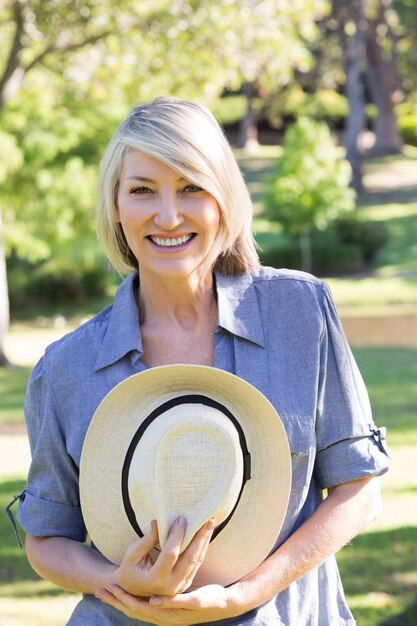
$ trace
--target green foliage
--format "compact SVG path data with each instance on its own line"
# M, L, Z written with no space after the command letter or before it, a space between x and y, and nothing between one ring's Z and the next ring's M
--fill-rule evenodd
M335 125L345 118L348 112L348 103L346 97L335 90L322 88L317 90L313 93L304 91L300 83L292 83L286 89L282 89L268 97L267 103L265 109L265 113L268 119L273 126L278 127L282 125L285 118L289 119L300 117L308 117L317 120L325 121L331 125Z
M216 102L212 108L213 112L219 121L224 127L240 121L244 117L246 110L246 100L244 96L240 95L229 95L221 98Z
M355 245L360 248L362 260L365 266L369 266L374 260L378 252L387 244L389 237L387 226L383 222L373 221L367 221L361 218L356 214L342 215L335 221L334 226L335 231L342 244Z
M417 113L409 113L411 114L403 115L398 117L398 126L404 143L411 145L417 146Z
M80 303L92 299L106 296L112 283L112 274L99 262L81 262L72 256L66 259L58 256L57 258L35 265L19 259L10 259L8 265L9 296L12 313L16 310L29 309L40 306L45 307L49 305L60 306L69 302Z
M416 93L417 87L416 69L417 61L417 48L415 35L417 27L417 8L415 0L393 0L392 7L397 14L400 22L399 27L400 38L398 47L400 70L402 77L403 87L406 93Z
M290 82L294 68L305 72L313 61L307 45L318 35L315 19L323 16L330 8L327 0L293 0L292 4L278 3L273 0L231 2L227 0L208 2L201 0L187 0L176 2L144 0L138 1L120 0L115 7L111 1L82 0L45 2L34 0L27 9L23 3L15 3L26 34L22 41L21 66L32 71L44 72L46 68L60 74L69 84L76 98L123 99L131 104L167 92L186 97L198 97L213 102L225 87L239 88L243 82L255 80L265 90ZM11 0L7 1L0 13L0 27L4 44L0 50L0 67L6 67L17 19ZM39 68L41 60L45 67Z
M312 258L311 272L321 276L338 276L360 272L366 270L371 265L379 251L388 242L388 230L384 223L364 220L355 213L339 217L324 232L314 228L310 234ZM297 241L292 236L285 235L276 237L275 244L267 246L260 254L263 264L275 267L285 267L297 269L302 267L301 252Z
M271 219L281 223L285 232L297 237L305 226L325 229L341 212L353 210L355 203L355 193L349 186L351 175L349 164L339 153L327 125L301 117L285 134L283 144L283 152L277 163L277 173L271 181L266 199L266 209Z
M22 165L9 173L1 188L0 200L3 209L6 252L34 262L56 256L66 256L75 249L78 260L90 260L95 246L95 207L96 179L99 160L110 132L109 127L114 128L119 118L119 108L111 109L97 102L93 109L88 103L75 103L71 94L59 91L59 77L45 83L42 76L37 76L32 86L37 92L37 97L27 99L22 92L5 110L1 121L7 132L2 134L18 145Z
M342 158L327 127L323 124L303 118L288 130L284 138L282 155L278 161L278 173L271 178L264 203L271 219L280 222L284 234L269 242L260 253L263 264L279 267L302 268L320 275L333 276L364 271L372 264L378 252L388 242L388 229L382 222L362 220L357 212L353 212L355 193L348 187L350 168ZM310 265L306 265L303 248L295 238L303 236L303 230L308 232L309 242Z
M361 251L358 245L341 243L337 238L326 236L321 232L319 237L316 232L311 234L311 243L312 265L308 270L319 276L339 276L360 272L363 268ZM278 268L303 269L303 260L299 243L293 238L278 238L276 244L260 251L260 257L263 264Z
M332 89L319 89L315 94L307 94L303 114L317 119L328 120L328 121L335 120L335 121L343 119L348 115L348 103L345 96Z
M5 132L0 132L0 144L1 148L0 153L0 184L4 184L9 174L17 170L22 166L23 160L23 155L17 144L17 141L15 137Z

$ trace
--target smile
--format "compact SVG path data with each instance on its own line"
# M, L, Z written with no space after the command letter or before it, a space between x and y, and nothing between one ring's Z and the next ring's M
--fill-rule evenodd
M149 237L153 243L159 246L166 247L174 247L182 245L188 242L193 236L193 234L188 234L190 235L185 235L181 237L175 238L162 238L151 236Z

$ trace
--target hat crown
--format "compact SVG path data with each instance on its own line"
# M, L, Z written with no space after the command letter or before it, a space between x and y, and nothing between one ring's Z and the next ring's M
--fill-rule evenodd
M138 525L144 533L148 531L152 519L157 519L161 547L165 542L170 528L178 515L185 517L187 524L182 550L186 548L197 530L211 517L215 517L217 526L229 516L239 497L243 479L243 454L235 426L226 415L216 408L200 404L178 404L161 414L149 426L137 446L132 458L129 472L128 485L131 505L135 513Z

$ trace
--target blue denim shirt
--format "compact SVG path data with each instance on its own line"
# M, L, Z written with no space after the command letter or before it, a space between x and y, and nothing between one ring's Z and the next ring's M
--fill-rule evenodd
M276 543L277 548L321 503L323 489L364 477L382 475L388 468L388 458L383 441L373 422L366 389L347 343L326 284L310 275L293 271L262 268L256 274L233 277L215 276L218 301L218 323L215 335L215 367L234 373L258 388L275 406L284 424L290 444L293 474L291 495L286 519ZM141 360L142 346L136 295L138 274L130 274L119 288L113 304L76 330L50 346L33 371L28 386L25 409L32 459L26 490L18 509L19 522L28 534L35 536L64 536L82 542L87 538L79 501L78 476L81 451L86 431L97 406L107 393L123 379L146 368ZM264 605L246 615L219 623L242 625L331 626L355 624L344 597L335 559L331 557ZM72 626L126 626L141 623L127 617L91 596L84 596L68 622Z

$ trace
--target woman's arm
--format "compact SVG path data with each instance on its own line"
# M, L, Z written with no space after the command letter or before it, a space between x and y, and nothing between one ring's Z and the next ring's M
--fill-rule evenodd
M320 505L309 519L268 559L238 584L241 588L243 597L249 595L255 603L258 597L261 604L284 589L291 583L301 577L313 568L318 566L348 543L378 516L381 509L379 479L365 478L336 486L329 491L329 495ZM257 604L252 604L252 608Z
M143 601L128 594L118 586L111 586L99 592L98 597L132 617L142 619L159 624L192 624L228 618L240 615L266 602L313 568L324 562L328 557L336 552L367 526L380 513L380 493L378 479L366 478L337 486L331 489L328 496L320 505L310 518L267 559L255 570L237 583L226 588L216 585L207 586L188 593L176 595L172 597L152 597L149 601Z
M138 596L150 596L154 594L171 595L180 593L189 587L204 558L214 526L214 519L210 521L200 529L184 552L179 554L185 530L185 520L179 517L172 527L163 549L155 559L150 556L151 551L158 545L159 540L156 522L152 523L151 530L141 539L129 546L119 567L111 563L100 554L77 541L63 537L27 537L26 544L27 557L33 569L42 577L63 588L82 593L93 594L99 589L113 584L122 586L126 591Z
M99 587L108 585L111 580L115 580L116 567L101 555L80 542L63 537L42 537L26 536L26 554L31 567L43 578L52 582L62 588L82 593L93 594Z

